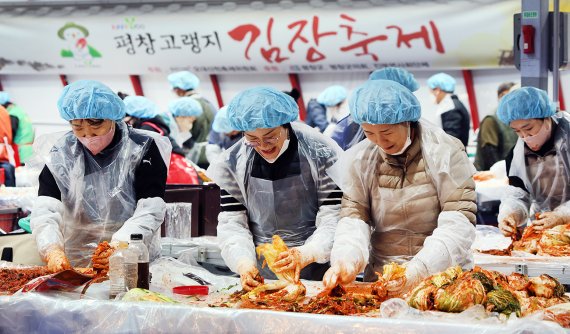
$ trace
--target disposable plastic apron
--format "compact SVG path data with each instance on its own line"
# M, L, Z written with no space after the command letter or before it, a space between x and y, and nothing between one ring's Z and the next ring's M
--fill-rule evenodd
M77 187L83 187L82 191L78 189L73 192L81 197L75 199L67 198L62 192L62 201L66 206L64 214L64 232L65 252L73 266L84 267L90 265L92 253L101 241L110 241L113 234L121 228L124 223L133 215L136 207L136 200L134 196L133 183L127 184L123 182L113 185L109 184L107 175L114 161L111 165L83 177L83 182L76 182Z
M526 167L527 171L527 175L531 176L530 182L531 182L532 203L531 212L532 214L540 212L552 211L570 199L570 189L566 167L560 154L549 154L543 157L541 156L535 156L536 162Z
M419 221L417 219L418 215L408 211L408 204L416 200L431 197L437 198L437 188L431 184L427 183L414 186L410 186L399 189L390 189L378 187L371 195L371 209L374 214L375 229L371 236L371 251L368 264L365 270L364 281L373 281L377 280L375 272L382 272L382 266L391 262L403 263L409 261L422 248L425 238L430 235L437 226L437 214L432 214L436 208L426 207L424 219ZM398 215L398 219L391 218L390 214ZM440 212L439 203L436 203L437 211Z
M303 245L316 229L315 222L318 209L317 189L311 174L310 166L301 155L301 174L274 181L266 180L250 176L248 181L247 192L247 204L250 229L253 235L254 244L271 243L273 235L279 235L290 248ZM301 272L301 279L321 280L325 271L329 268L329 264L321 264L313 263L304 268ZM263 257L257 263L260 274L267 279L277 279L267 266L263 267Z
M54 153L53 161L49 167L56 180L61 191L62 201L64 205L63 232L65 252L73 266L84 267L89 265L93 252L99 243L103 241L110 241L112 236L134 213L136 206L136 200L134 188L134 171L139 160L134 157L142 156L144 147L129 139L129 130L124 123L117 123L117 131L121 131L121 140L118 147L101 164L94 161L85 148L81 147L71 134L67 134L60 150L68 150L68 153ZM66 156L74 159L74 163L62 164L60 160ZM86 170L86 163L90 166Z

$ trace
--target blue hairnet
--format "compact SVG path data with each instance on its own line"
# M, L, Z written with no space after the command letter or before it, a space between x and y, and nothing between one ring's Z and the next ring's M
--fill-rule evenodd
M10 101L10 97L8 93L3 91L0 91L0 105L3 105Z
M344 101L347 97L347 90L343 87L339 85L335 85L329 87L322 92L317 98L317 102L328 107L335 106Z
M446 92L452 93L455 89L456 84L456 80L452 77L449 75L445 73L439 73L430 77L427 82L429 88L433 89L438 88Z
M103 84L97 81L87 80L80 80L66 86L63 90L57 102L57 106L62 118L68 121L76 119L99 119L122 120L125 115L125 106L123 101L109 88Z
M142 96L128 96L123 99L126 109L126 114L135 117L142 119L148 119L156 117L160 112L158 107L155 103L148 99Z
M268 87L256 87L244 91L238 94L231 102L228 106L228 115L232 128L239 131L251 131L260 128L273 128L293 121L297 119L299 111L298 106L292 97L284 93Z
M413 92L417 91L419 88L419 84L415 79L413 74L404 69L395 67L388 67L373 71L370 75L368 80L389 80L394 81L399 83Z
M554 115L556 111L554 104L550 101L546 92L542 90L532 87L522 87L511 92L501 98L498 109L497 114L498 117L504 124L509 125L512 121L522 119L545 118Z
M187 71L181 71L170 74L167 78L172 88L178 88L184 90L191 90L195 89L199 86L200 82L199 78L191 72Z
M169 103L169 109L171 113L172 113L174 117L192 116L199 117L203 112L201 104L195 99L191 97L182 97Z
M420 103L412 92L402 85L394 81L388 80L369 80L353 92L349 100L349 104L352 116L355 122L359 123L380 124L395 124L410 121L417 121L421 115Z
M222 133L229 133L233 131L234 131L230 123L228 116L227 106L223 106L225 107L220 108L216 114L212 124L212 128L215 132Z

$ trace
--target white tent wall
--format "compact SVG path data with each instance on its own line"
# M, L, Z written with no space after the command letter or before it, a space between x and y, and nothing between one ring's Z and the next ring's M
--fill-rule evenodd
M57 101L62 89L62 85L60 80L57 76L37 75L2 75L0 78L4 91L10 93L11 101L21 106L29 115L36 128L36 137L41 134L59 131L67 129L66 124L59 116L57 109Z
M68 129L67 125L59 116L57 109L57 100L63 88L59 77L52 75L0 75L0 81L5 91L9 92L13 101L21 106L30 116L36 127L37 135ZM520 82L520 73L515 69L472 70L479 115L479 120L497 108L497 88L500 83L509 81ZM273 87L280 90L291 90L291 85L287 74L256 74L254 75L220 75L218 78L224 103L228 104L239 91L250 87L262 85ZM364 72L352 73L308 73L299 75L305 103L316 96L329 85L338 84L345 86L350 92L366 79L368 74ZM145 96L157 103L162 110L166 110L169 102L175 98L164 75L142 75L141 82ZM120 91L133 95L134 90L128 76L120 75L91 75L87 76L69 75L67 81L72 82L83 79L100 80L115 91ZM428 71L415 71L414 75L420 84L420 89L415 93L422 105L424 114L429 113L433 105L426 79L436 72ZM205 75L199 75L201 82L198 92L217 106L215 94L210 78ZM445 71L457 79L456 92L468 108L469 106L465 84L460 70ZM570 71L561 71L561 78L566 104L570 103ZM549 92L552 97L552 85L550 80Z

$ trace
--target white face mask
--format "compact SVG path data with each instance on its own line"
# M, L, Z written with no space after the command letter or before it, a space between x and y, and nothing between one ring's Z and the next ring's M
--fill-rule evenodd
M273 163L285 152L289 145L290 139L286 139L283 144L281 149L276 157L272 159L268 159L264 157L264 156L260 154L267 162L272 164Z
M391 154L389 154L383 150L380 146L378 146L385 154L394 156L403 154L408 147L412 144L411 138L411 134L410 125L408 125L407 132L407 138L404 145L401 150L395 153Z
M543 124L540 129L538 133L532 136L527 136L522 138L526 143L532 151L537 151L550 139L551 135L551 124L549 120L544 120Z
M182 132L182 133L191 131L193 127L194 119L189 117L179 117L175 119L178 126L180 132Z

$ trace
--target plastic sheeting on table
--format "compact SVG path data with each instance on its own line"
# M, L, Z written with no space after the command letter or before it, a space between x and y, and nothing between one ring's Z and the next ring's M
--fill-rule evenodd
M474 242L472 245L473 250L505 249L509 246L511 242L511 238L504 236L497 227L486 225L476 225L476 237Z
M35 200L38 196L38 187L8 187L2 186L0 189L0 207L13 207L20 208L25 211L31 211Z
M41 172L42 168L34 168L27 166L17 167L15 171L16 187L33 187L37 188L39 184L39 176ZM37 191L36 194L37 196Z
M519 319L514 317L503 323L496 317L488 317L482 308L475 307L459 314L448 314L440 312L423 312L410 308L403 300L395 299L384 302L379 312L384 318L321 315L260 310L208 307L208 301L189 303L182 298L182 304L163 304L148 302L129 302L98 300L92 298L105 298L108 291L108 282L88 288L87 299L79 300L70 293L39 294L35 293L21 293L11 296L0 296L0 332L27 333L133 333L288 333L328 333L332 332L353 333L442 333L566 333L561 327L553 323L541 321L536 317ZM171 296L171 285L192 285L198 283L183 275L188 271L213 283L214 288L223 286L229 283L238 283L240 279L215 276L199 266L188 265L173 259L161 258L151 264L152 278L151 289L157 291L156 285ZM322 287L321 282L305 281L308 295L315 295ZM221 292L227 296L234 289L239 288L239 283L232 288ZM177 278L161 285L166 275ZM89 293L94 288L96 293Z
M188 264L169 257L161 257L152 263L150 267L150 271L152 275L151 286L152 291L171 293L173 287L191 285L207 285L203 282L209 283L210 287L210 291L215 291L228 288L232 286L239 287L239 278L233 277L214 275L207 270L196 264Z
M531 320L516 320L503 325L489 324L481 324L476 321L444 321L440 319L392 319L318 315L297 313L219 308L200 308L174 304L138 303L110 301L78 300L62 300L38 294L25 294L20 296L0 297L0 329L5 329L15 333L114 333L286 333L328 333L332 332L388 334L397 333L435 333L441 334L452 333L565 333L564 329L553 323Z

